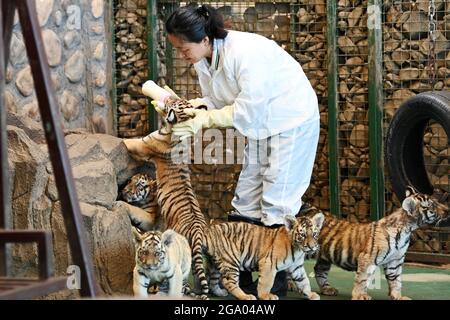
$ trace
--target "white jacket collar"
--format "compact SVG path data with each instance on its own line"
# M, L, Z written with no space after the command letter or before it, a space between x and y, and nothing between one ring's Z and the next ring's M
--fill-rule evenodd
M207 62L206 58L204 58L197 63L198 70L207 74L212 75L216 72L222 69L222 65L223 63L222 59L223 49L223 39L214 39L212 52L211 65Z

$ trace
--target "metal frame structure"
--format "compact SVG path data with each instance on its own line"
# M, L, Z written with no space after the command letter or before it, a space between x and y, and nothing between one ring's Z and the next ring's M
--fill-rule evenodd
M369 136L370 158L370 192L371 190L370 212L371 220L377 221L384 216L384 179L383 134L383 94L382 85L383 81L382 76L382 43L381 20L381 0L369 0L368 4L371 9L368 18L373 20L367 23L371 26L368 30L369 55L368 59L369 75L369 89L368 94L369 102Z
M0 269L1 283L10 285L5 292L0 293L0 297L24 298L39 294L49 293L53 290L61 289L61 279L55 279L51 277L53 273L49 258L53 253L49 236L45 231L11 230L6 230L9 226L8 220L11 213L11 205L9 199L8 155L6 129L6 110L4 102L4 95L5 67L9 58L9 51L15 10L17 9L29 59L44 130L55 177L56 185L61 203L61 208L73 261L80 269L81 286L80 295L95 297L99 292L93 271L93 265L86 237L69 159L62 130L58 106L51 79L34 0L0 0L0 6L0 81L0 157L1 161L0 180ZM40 277L39 281L31 280L22 281L8 277L6 258L7 253L5 244L9 242L37 242L39 246Z
M368 69L368 74L361 82L367 89L361 91L363 109L354 124L364 124L368 129L367 135L362 135L357 139L367 139L367 152L363 150L363 156L367 158L368 167L366 172L367 176L354 176L355 180L370 186L370 193L366 196L370 201L368 220L378 220L392 209L392 195L386 192L390 186L387 180L388 174L384 168L384 137L386 129L386 104L389 100L387 82L400 83L398 79L391 80L386 77L385 42L385 28L390 26L386 24L386 13L391 1L369 0L362 8L356 8L356 4L363 6L363 2L355 1L346 8L342 8L337 1L326 1L326 28L324 42L326 50L327 94L325 102L327 117L327 128L328 154L329 208L332 213L344 217L346 213L342 208L343 192L342 181L351 176L349 168L343 166L341 160L345 159L345 142L350 147L348 143L350 132L342 130L342 107L346 103L345 96L340 90L341 68L355 54L351 51L342 53L342 44L338 42L339 35L346 35L354 27L364 29L361 35L367 41L363 49L359 44L359 50L363 50L363 59L357 66ZM438 69L443 63L448 65L447 57L442 58L442 46L436 29L441 26L436 19L442 19L448 4L440 11L436 0L431 0L429 4L428 21L422 21L430 24L429 39L434 39L429 46L430 55L427 60L434 65L433 70L435 83L427 90L440 90L440 86L446 81L445 69ZM325 1L304 2L292 1L274 1L244 2L238 4L255 7L264 3L277 5L283 3L289 6L290 28L290 45L287 49L295 58L296 53L303 54L300 50L296 51L299 46L296 38L302 25L298 23L298 8L304 6L306 14L310 14L308 6L324 5ZM156 34L154 18L161 14L166 14L178 5L187 3L173 0L148 0L148 23ZM170 44L166 43L165 51L168 85L174 85L170 82L175 76L176 58ZM149 62L149 68L152 80L157 80L158 76L154 46L149 44ZM353 18L355 9L361 10L358 25L352 24L345 29L341 23L351 14ZM222 6L237 6L237 1L202 1L197 4L207 3L217 7ZM419 1L414 5L392 0L392 6L413 6L427 1ZM403 14L396 23L408 22L409 14ZM400 46L412 39L398 40ZM154 43L155 37L149 37L148 44ZM448 46L444 54L450 56ZM367 118L363 119L362 112L367 113ZM450 30L444 30L449 34Z
M156 36L156 32L148 32L147 35L148 53L148 57L149 65L148 63L149 74L151 78L155 78L158 73L157 58L156 46L157 42ZM148 0L147 5L147 27L150 30L157 30L157 0ZM158 125L158 120L157 115L154 109L150 107L150 100L148 109L149 119L148 117L150 132L156 129Z

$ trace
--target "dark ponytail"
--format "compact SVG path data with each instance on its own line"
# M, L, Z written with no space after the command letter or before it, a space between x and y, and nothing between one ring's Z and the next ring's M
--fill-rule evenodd
M189 42L200 43L207 35L211 42L214 39L224 39L228 32L225 30L222 15L210 6L204 5L198 7L188 6L177 8L170 16L166 22L165 26L167 32Z

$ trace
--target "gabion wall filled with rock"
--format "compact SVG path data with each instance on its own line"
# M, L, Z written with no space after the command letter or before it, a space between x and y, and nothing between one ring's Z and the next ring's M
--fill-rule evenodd
M338 93L338 142L339 158L338 162L339 172L340 192L339 197L342 215L353 221L366 221L370 220L369 173L369 146L368 91L368 76L369 72L368 63L367 1L339 1L337 5L337 24L336 28L338 65L337 89Z
M384 38L384 49L385 95L385 120L386 126L390 121L394 113L403 101L421 92L431 90L450 90L450 5L447 1L435 0L434 18L435 22L434 41L430 33L429 27L430 11L430 1L419 1L415 4L409 3L398 3L391 1L385 1L385 22L383 26ZM449 157L447 138L443 128L436 124L430 124L425 137L425 146L424 151L429 168L430 177L433 185L450 192L448 161Z
M118 135L121 137L132 137L145 135L149 131L148 112L147 108L149 101L142 93L141 88L143 84L149 77L148 69L149 65L148 59L147 32L156 32L148 29L147 24L147 0L114 0L114 27L115 57L117 104L117 109Z
M223 15L225 24L227 28L240 31L256 32L274 40L281 46L289 51L291 47L290 40L290 6L288 2L252 2L241 1L237 2L216 2L212 3L204 2L214 7ZM241 169L242 150L233 150L233 164L190 164L192 183L203 211L212 219L226 219L226 212L232 209L231 202ZM171 51L167 46L164 29L164 23L174 6L168 2L160 1L158 8L158 29L157 33L158 45L158 85L169 84L175 92L181 96L190 99L195 98L201 95L194 67L181 59L175 50ZM236 148L238 139L239 134L228 129L222 131L224 138L228 134L232 136L229 140ZM193 143L201 144L203 149L213 147L212 141L197 141ZM223 159L230 153L230 149L224 146L218 146L223 152ZM199 6L198 2L190 5ZM181 3L182 6L190 3Z
M288 2L254 2L240 1L238 2L217 2L185 3L183 2L179 5L190 5L209 4L218 10L224 18L226 28L242 31L258 33L274 40L281 46L289 51L290 47L290 6ZM171 63L172 69L172 74L169 80L175 91L186 98L197 98L200 94L200 88L198 84L197 77L194 67L177 56L178 52L174 51L168 53L172 55ZM164 21L166 20L173 7L167 6L163 6L164 1L160 1L160 21L159 26L163 26Z
M105 0L84 1L80 0L65 0L61 1L47 0L37 0L36 5L38 19L50 69L52 82L60 108L64 128L86 128L93 132L114 134L115 130L111 96L112 78L111 58L112 52L110 37L110 2ZM33 81L18 17L16 12L10 50L10 58L7 68L5 99L8 111L29 117L40 122L40 118Z
M450 90L450 3L444 0L405 2L386 0L383 7L383 40L384 48L383 52L384 72L384 125L387 127L395 112L403 101L421 92L432 90ZM425 133L423 150L426 167L432 185L443 193L450 193L450 168L449 164L450 154L449 138L442 127L435 123L430 123ZM450 254L450 228L430 228L415 232L410 250L414 251ZM398 201L391 189L390 184L386 183L385 205L388 212L399 205ZM386 171L386 182L388 173Z
M330 210L330 165L334 166L338 173L338 203L342 216L352 221L370 221L370 182L369 103L370 69L368 64L370 51L368 21L368 15L375 13L367 0L336 0L336 28L330 29L327 19L327 0L302 0L274 2L269 1L253 2L200 2L191 5L209 4L218 9L224 17L226 26L231 29L259 33L276 41L299 61L318 95L321 115L321 134L312 181L304 199L325 210ZM408 98L423 91L433 90L448 90L450 85L450 48L448 39L450 35L450 3L440 0L423 0L410 2L391 0L385 0L379 8L380 18L376 27L382 32L382 77L384 100L384 129L388 126L396 109ZM183 97L190 99L201 95L194 68L178 57L165 40L164 22L173 8L189 4L184 2L158 1L158 21L157 40L158 74L155 78L160 85L168 84ZM229 206L229 199L212 200L211 193L232 194L240 167L229 165L219 169L214 165L192 165L193 184L197 191L203 208L214 217L220 217ZM431 123L425 136L425 159L432 183L445 191L449 192L449 153L447 139L442 127ZM328 63L329 53L337 56L337 103L336 107L337 131L329 136L329 85L327 78L331 71ZM399 204L388 183L388 173L385 169L385 210L382 214L391 212ZM329 140L333 141L336 135L337 163L330 163ZM330 33L336 39L337 47L332 49L326 40ZM220 179L213 176L220 171ZM224 207L220 211L211 207Z
M301 65L316 92L318 98L320 111L320 121L321 125L319 143L311 183L303 199L317 207L326 210L330 210L329 185L329 168L328 164L329 160L328 143L328 105L327 100L328 96L327 77L327 49L326 45L327 27L326 4L326 0L318 0L314 1L300 1L291 5L290 14L291 26L291 38L290 51L293 56Z

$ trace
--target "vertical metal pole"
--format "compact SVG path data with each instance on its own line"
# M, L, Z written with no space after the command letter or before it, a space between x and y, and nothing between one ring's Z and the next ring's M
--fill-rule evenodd
M169 81L171 86L173 86L174 80L174 63L173 48L170 42L166 39L165 58L167 73L167 77ZM165 11L164 9L165 19L167 20L171 13L179 6L179 2L169 2L165 4Z
M115 27L115 14L114 10L117 5L117 0L110 1L109 10L110 17L109 21L111 21L110 25L111 41L112 46L111 67L112 72L111 91L112 108L113 118L113 123L114 133L116 136L119 134L118 121L118 112L117 93L117 89L116 85L117 83L116 52L116 45L115 38L116 34Z
M5 48L3 42L3 17L2 2L0 5L0 229L6 229L6 220L9 215L9 191L8 187L9 183L8 170L7 142L6 123L6 117L7 115L4 97L5 77L5 65L4 54ZM0 245L0 276L6 276L7 272L6 263L6 248L5 243L1 242Z
M299 32L299 26L298 21L299 19L297 14L296 9L298 10L299 9L298 5L295 5L291 3L290 6L290 41L292 53L298 50L298 45L296 39Z
M15 1L8 1L2 0L1 3L3 14L3 42L5 50L4 53L4 58L5 64L4 66L6 69L7 63L9 60L10 49L10 45L12 34L14 15L16 9L16 5Z
M336 17L337 13L336 6L336 1L329 0L327 3L327 39L328 47L327 51L328 65L328 136L329 158L329 178L330 200L330 209L333 214L337 216L341 216L340 210L339 191L339 172L338 149L338 95L337 86L338 64L337 57L336 24Z
M52 84L45 51L41 34L41 29L38 22L34 0L24 0L16 2L25 42L27 54L29 59L36 91L42 121L55 177L55 180L61 203L61 208L64 219L69 244L74 263L78 265L81 271L81 285L80 292L81 296L97 296L98 290L92 267L93 265L86 237L74 181L61 125L61 119Z
M149 78L154 80L155 82L158 78L157 51L158 43L156 36L157 28L157 0L147 0L147 40L148 66ZM157 129L158 125L158 120L157 115L154 109L151 105L149 98L148 111L148 117L150 133Z
M369 74L369 130L370 164L370 216L373 221L380 219L384 211L384 163L382 154L383 146L383 95L382 68L383 64L382 57L382 46L381 13L382 7L381 0L369 0L368 5L368 36L369 54L368 58Z
M9 57L10 42L12 34L13 22L15 7L15 3L12 1L6 1L4 0L0 2L0 229L7 229L11 211L11 202L9 196L9 178L7 130L7 114L4 96L5 85L6 67ZM7 276L7 248L4 242L0 244L0 276Z

